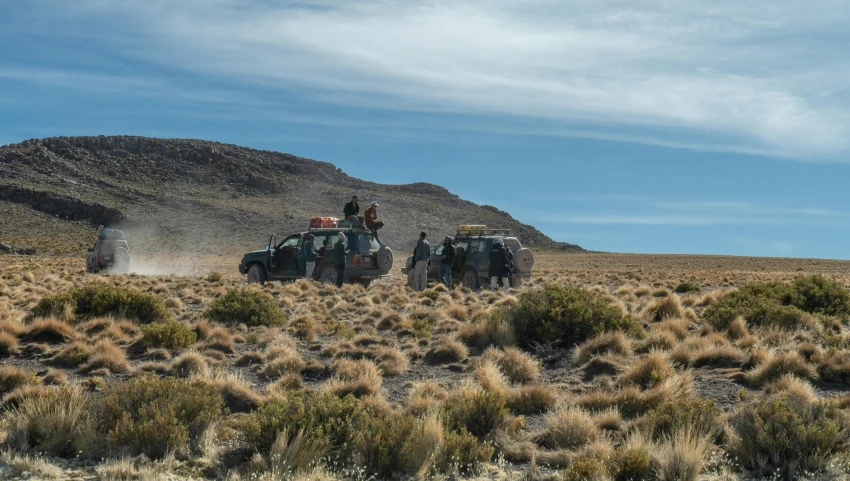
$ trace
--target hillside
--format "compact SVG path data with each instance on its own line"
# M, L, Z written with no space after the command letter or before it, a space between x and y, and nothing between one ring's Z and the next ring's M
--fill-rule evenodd
M163 139L128 136L39 138L0 147L0 214L5 222L0 241L60 253L82 253L93 242L96 225L111 225L129 230L137 251L176 253L223 253L222 250L243 250L263 246L270 232L285 233L304 229L310 216L336 215L354 192L360 196L361 204L380 203L379 215L387 223L381 239L398 250L410 248L420 231L431 232L433 239L450 232L460 223L482 223L512 230L529 246L581 251L579 246L557 243L530 225L523 224L493 206L481 206L465 200L439 186L423 183L383 185L352 177L331 164L291 155L199 140Z

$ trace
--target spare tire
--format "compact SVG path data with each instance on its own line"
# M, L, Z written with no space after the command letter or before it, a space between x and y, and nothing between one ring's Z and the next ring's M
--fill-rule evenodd
M526 273L531 272L534 264L534 257L532 252L527 248L522 248L514 253L514 266L518 272Z
M387 273L390 271L393 265L393 254L391 249L387 245L382 245L377 252L376 257L378 266L382 272Z

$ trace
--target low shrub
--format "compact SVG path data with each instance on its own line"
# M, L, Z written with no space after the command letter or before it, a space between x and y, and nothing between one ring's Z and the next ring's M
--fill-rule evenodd
M835 282L820 276L800 277L791 283L778 282L752 283L744 286L707 307L703 317L718 330L726 329L736 317L741 316L751 325L761 326L768 325L790 329L806 326L813 322L811 314L834 316L845 321L850 315L850 293Z
M684 315L684 311L678 296L674 295L670 295L654 301L645 308L642 313L644 319L655 322L658 322L668 318L673 319L680 318Z
M288 429L292 432L303 431L307 437L324 438L329 442L331 456L337 460L345 460L355 451L358 434L366 429L372 414L362 403L352 396L340 398L329 393L321 393L310 391L295 393L282 399L274 399L261 406L258 410L244 417L241 423L241 430L249 447L260 453L268 453L281 430Z
M695 292L701 292L701 287L697 284L691 281L681 281L674 289L674 293L681 294Z
M639 434L634 434L621 446L616 449L611 455L609 459L608 466L609 473L613 481L627 481L652 479L653 469L652 457L650 450L651 444Z
M551 409L555 404L557 400L554 390L547 385L537 384L527 384L521 386L509 389L506 394L507 396L506 405L511 412L519 414L537 414L545 412Z
M593 357L600 355L609 353L627 357L633 354L631 343L627 337L621 332L611 332L602 334L586 341L578 346L573 357L575 363L580 364L584 364Z
M190 382L170 377L160 378L145 376L119 384L109 389L103 403L103 422L108 432L107 439L110 446L116 452L123 452L133 455L144 454L152 458L159 458L171 451L180 452L186 448L190 440L196 439L209 424L218 420L223 416L223 400L216 387L200 382Z
M495 364L510 382L517 383L526 383L535 381L539 375L540 366L540 362L519 349L508 347L503 350L492 348L487 349L482 357L483 361L490 361Z
M850 425L847 414L833 404L826 401L809 404L795 402L784 393L751 402L731 418L731 425L737 435L730 444L728 450L742 467L763 475L777 475L782 479L794 479L799 472L813 473L823 470L832 456L845 452L850 448Z
M245 324L249 326L259 325L272 326L283 326L286 322L286 317L272 297L262 292L250 289L229 289L225 294L212 302L202 315L209 320L229 325L240 324Z
M517 341L521 346L528 348L536 344L558 343L563 347L571 347L605 331L630 330L636 328L633 320L600 294L579 287L553 284L546 284L541 288L533 289L520 294L516 303L503 308L514 328Z
M673 401L666 401L649 411L646 416L646 430L654 439L659 440L672 435L682 430L689 429L697 435L715 438L721 434L723 428L721 419L723 414L722 410L718 408L712 400L705 400L695 397L687 397Z
M466 430L473 435L482 440L497 428L504 427L508 416L508 409L506 405L506 398L504 393L469 389L463 389L451 394L444 404L444 421L448 429L454 431Z
M168 309L162 299L154 294L144 293L135 289L104 284L94 283L71 291L70 295L76 301L75 314L84 318L110 316L135 320L142 324L173 319L173 315Z
M545 430L537 440L542 446L553 449L576 449L593 442L601 437L601 433L593 419L587 412L575 407L559 409L546 415L545 420Z
M794 375L800 378L812 381L818 378L817 372L813 366L807 362L796 352L791 352L775 354L771 356L756 368L746 373L746 377L747 381L756 386L763 386L782 377L783 375L790 374Z
M650 352L650 353L638 359L629 366L618 378L619 383L625 385L633 384L645 389L653 387L659 384L674 374L675 370L665 355L659 352Z
M69 293L53 294L47 295L41 298L31 312L34 317L55 317L65 319L72 317L76 309L76 299Z
M458 338L471 347L476 347L480 349L484 349L491 346L500 347L514 346L516 343L516 339L513 327L504 310L500 309L494 309L488 313L479 317L469 324L464 325L459 332Z
M585 455L574 458L561 473L561 477L562 481L603 481L609 479L607 475L607 470L602 461L594 457Z
M195 342L197 335L194 331L184 324L176 321L169 321L165 322L156 322L141 326L142 334L142 341L147 347L162 348L173 350L187 348Z

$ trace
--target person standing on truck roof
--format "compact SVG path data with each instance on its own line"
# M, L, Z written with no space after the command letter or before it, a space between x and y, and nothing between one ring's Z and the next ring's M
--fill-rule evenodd
M305 275L305 279L311 279L314 271L317 258L317 252L314 243L314 234L307 234L305 237L305 241L302 247L305 263L306 270Z
M346 260L346 255L349 251L346 248L346 244L347 238L343 232L338 232L338 240L334 246L333 252L334 254L334 260L337 271L337 287L342 287Z
M421 292L427 288L427 278L428 268L431 252L430 245L426 238L427 234L422 232L414 250L414 289Z
M453 245L453 241L451 237L447 236L444 238L443 249L441 254L440 273L440 278L445 286L450 290L452 287L452 268L455 256L455 249Z
M489 255L489 275L491 279L491 290L495 291L497 290L499 278L501 278L505 291L507 292L509 285L510 268L506 250L502 239L495 239Z
M377 212L378 203L372 203L370 207L364 212L365 218L365 222L366 228L372 232L375 237L376 241L380 244L382 244L378 234L378 230L384 226L384 223L378 219Z
M343 212L345 220L353 222L359 222L358 213L359 215L359 205L357 196L353 196L351 202L345 203Z

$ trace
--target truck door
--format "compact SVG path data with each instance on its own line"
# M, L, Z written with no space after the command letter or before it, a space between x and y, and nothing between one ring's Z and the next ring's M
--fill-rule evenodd
M300 234L295 234L288 237L277 247L275 255L276 260L274 270L278 274L287 276L296 274L297 247L300 239Z
M430 259L430 264L428 267L428 275L430 279L434 277L439 278L440 272L441 256L444 246L441 242L436 248L432 249Z

